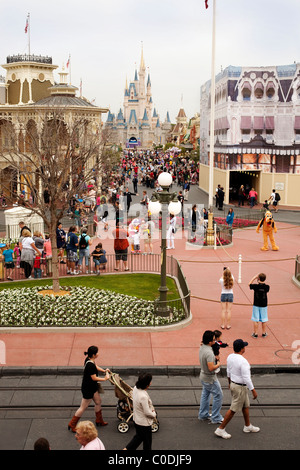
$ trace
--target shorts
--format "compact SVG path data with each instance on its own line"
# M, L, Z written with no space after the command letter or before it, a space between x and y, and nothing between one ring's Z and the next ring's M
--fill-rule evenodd
M223 302L231 302L232 304L233 300L233 294L231 293L225 294L227 293L223 293L222 292L220 301Z
M71 262L76 262L78 261L78 257L77 252L71 251L73 250L68 250L67 253L67 260Z
M277 206L278 201L274 200L272 204L273 206Z
M5 268L9 269L13 269L15 267L14 262L8 262L6 263L5 264Z
M232 382L231 381L230 386L231 395L232 399L230 409L232 411L235 413L242 410L244 408L248 408L250 405L250 403L247 386L243 385L239 385Z
M253 306L252 315L252 316L251 320L257 322L267 322L268 320L268 318L267 307L263 307Z
M115 253L115 257L117 261L123 260L121 261L127 261L127 248L124 250L116 250Z

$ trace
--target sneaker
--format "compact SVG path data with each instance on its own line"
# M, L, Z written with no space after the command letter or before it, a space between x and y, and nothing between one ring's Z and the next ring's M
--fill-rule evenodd
M248 426L244 426L243 431L243 432L248 433L254 432L255 433L260 431L260 428L258 427L256 427L251 424Z
M201 418L198 417L199 421L210 421L211 419L212 414L209 413L207 417Z
M222 416L222 418L216 421L213 421L211 419L209 424L221 424L223 422L224 418Z
M228 433L227 433L225 429L222 429L218 427L215 431L214 433L219 437L224 438L222 439L227 439L231 438L231 435Z
M262 337L266 337L267 335L267 333L263 333L262 336Z
M253 332L251 336L254 338L257 338L258 336L258 335L254 333Z

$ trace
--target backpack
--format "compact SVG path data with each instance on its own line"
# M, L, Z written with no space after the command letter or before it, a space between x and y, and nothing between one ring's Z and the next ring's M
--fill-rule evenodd
M79 245L79 249L86 249L88 245L88 240L86 239L86 235L84 235L82 234L80 238Z
M281 197L280 197L279 193L276 192L275 195L275 201L280 201Z

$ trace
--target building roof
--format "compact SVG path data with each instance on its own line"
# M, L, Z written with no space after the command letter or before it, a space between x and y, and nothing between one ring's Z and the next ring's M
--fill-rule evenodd
M179 111L177 118L178 117L186 117L186 116L185 112L183 108L182 107Z
M85 107L96 108L98 107L85 100L81 98L75 96L71 96L63 94L62 95L56 94L42 99L36 102L31 104L31 106L60 107Z

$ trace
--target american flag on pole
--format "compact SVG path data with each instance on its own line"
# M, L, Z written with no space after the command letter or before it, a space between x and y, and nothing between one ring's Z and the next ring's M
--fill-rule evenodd
M70 55L69 57L66 65L68 69L70 62Z
M28 32L29 22L29 14L26 19L25 32L26 34Z

